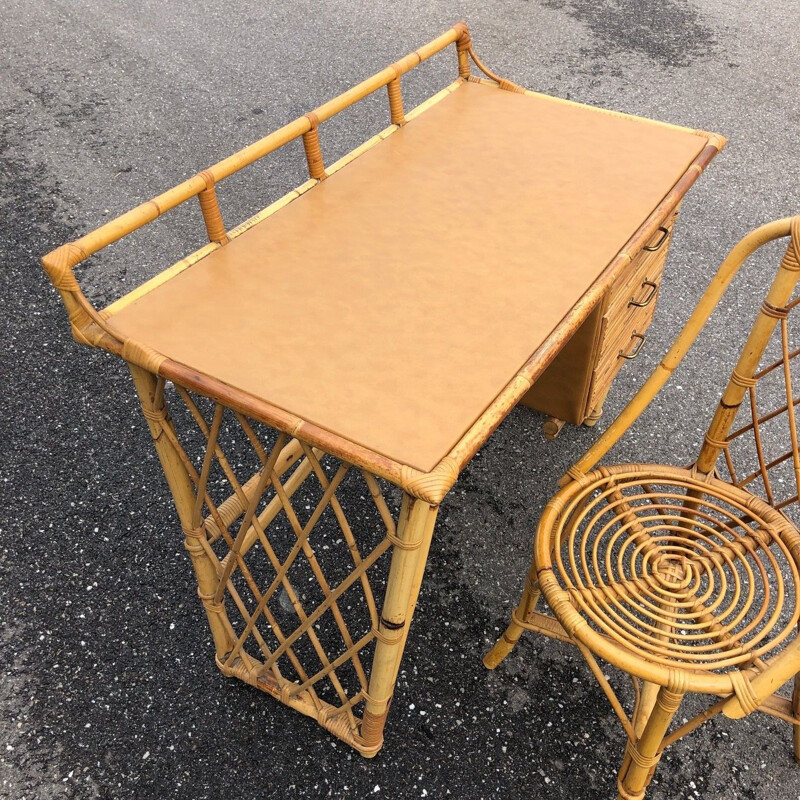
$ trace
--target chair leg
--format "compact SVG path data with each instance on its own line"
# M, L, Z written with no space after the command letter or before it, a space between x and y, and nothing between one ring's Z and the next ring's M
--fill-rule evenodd
M671 722L681 703L683 695L662 687L659 691L653 709L641 735L636 743L629 742L625 757L618 778L618 800L642 800L661 756L661 749L664 738Z
M520 621L526 621L528 617L535 609L541 594L536 576L535 567L532 563L526 580L526 584L519 605L513 613L511 622L505 631L492 648L485 656L483 660L484 666L488 669L493 669L498 666L505 657L513 650L520 638L524 628Z
M642 734L655 704L660 689L660 685L644 681L642 687L640 700L632 721L635 735L639 738Z

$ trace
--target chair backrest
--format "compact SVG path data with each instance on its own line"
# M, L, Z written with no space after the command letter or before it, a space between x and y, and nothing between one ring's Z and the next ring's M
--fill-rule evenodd
M774 330L763 346L760 361L750 377L734 370L725 393L741 395L739 409L729 408L724 394L706 434L698 460L698 469L705 472L710 465L715 465L721 476L765 500L773 507L784 512L795 524L800 524L800 453L798 449L797 415L800 402L800 366L797 325L792 326L793 311L800 302L797 297L780 308L773 308L765 302L760 313L775 319ZM794 267L796 278L800 273L800 263Z
M800 387L800 376L792 374L792 367L800 367L796 358L800 350L791 344L789 318L800 299L792 299L800 276L800 228L796 217L791 229L792 235L776 275L764 300L706 434L696 465L699 472L706 473L715 467L733 483L759 495L775 508L790 513L797 510L800 481L800 458L797 432L795 386ZM724 455L723 464L718 463L720 454Z
M721 467L722 476L762 497L773 506L793 516L795 511L800 515L800 460L796 416L800 402L800 375L792 377L792 367L800 368L800 346L791 347L789 317L800 299L792 299L800 277L800 215L764 225L745 236L726 257L691 316L664 359L621 413L598 440L564 476L561 484L580 477L593 467L634 422L666 382L693 343L744 261L760 247L778 238L790 236L789 243L708 429L696 463L697 472L706 474Z

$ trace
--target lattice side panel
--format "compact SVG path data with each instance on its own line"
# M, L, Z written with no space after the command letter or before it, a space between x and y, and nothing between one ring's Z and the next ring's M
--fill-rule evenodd
M800 485L800 462L798 458L797 428L796 419L800 402L800 348L791 336L791 312L779 321L779 323L762 359L758 372L754 375L755 383L749 387L719 464L720 472L737 485L763 498L772 505L781 510L796 524L800 524L800 508L798 504L798 489ZM800 300L793 301L787 308L789 313Z
M197 520L204 532L203 547L218 577L216 596L204 599L225 614L231 646L218 661L221 671L241 678L316 719L342 738L357 736L378 627L379 604L383 595L400 499L399 491L363 471L290 438L217 403L175 386L164 391L190 477L198 490Z

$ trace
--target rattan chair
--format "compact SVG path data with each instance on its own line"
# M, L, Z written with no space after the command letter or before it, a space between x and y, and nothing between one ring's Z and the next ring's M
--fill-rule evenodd
M668 354L610 428L562 478L560 491L547 504L536 533L533 557L524 592L509 627L484 660L493 669L511 651L526 628L576 644L609 699L629 739L617 782L620 799L643 798L663 749L719 713L737 719L759 710L794 724L794 757L800 762L800 637L796 633L800 611L800 533L790 519L798 505L800 462L792 370L800 349L790 344L788 318L800 299L794 297L800 273L800 216L767 224L748 234L729 254ZM707 320L742 263L761 245L789 234L790 242L708 429L697 460L690 468L638 463L592 469L635 420L667 380ZM633 678L635 703L629 718L597 659L618 667ZM713 696L703 711L670 732L670 724L687 691ZM777 694L778 688L795 677L793 697ZM536 611L542 595L554 616ZM779 400L769 394L777 387Z

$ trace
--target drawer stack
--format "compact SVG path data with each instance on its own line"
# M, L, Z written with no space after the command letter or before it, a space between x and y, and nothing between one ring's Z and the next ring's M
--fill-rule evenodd
M678 208L667 217L648 243L635 255L610 288L605 296L520 402L551 416L544 428L548 438L554 438L565 422L593 425L602 414L602 406L614 378L625 363L637 357L645 343L647 330L653 319L665 263L678 213Z
M606 309L602 317L596 365L593 371L587 407L589 422L597 418L614 377L624 364L638 355L646 340L646 331L653 319L665 263L678 211L676 210L665 222L650 244L645 246L633 260L611 288Z

